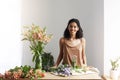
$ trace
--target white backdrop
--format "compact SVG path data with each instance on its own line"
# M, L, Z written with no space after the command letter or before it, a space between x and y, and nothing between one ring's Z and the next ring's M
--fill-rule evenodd
M30 25L33 23L41 26L42 27L46 26L47 28L48 33L53 33L53 38L49 44L47 45L46 50L47 52L51 52L56 60L58 56L59 52L59 40L63 35L64 29L66 28L68 20L72 18L77 18L79 19L84 32L84 36L86 39L87 44L86 45L86 52L88 63L89 66L93 66L98 68L102 74L103 72L104 62L103 58L104 58L104 20L104 5L103 0L22 0L22 25ZM28 64L33 65L33 63L31 61L32 56L31 55L29 50L28 43L24 43L23 45L23 49L22 64Z
M104 36L104 73L108 74L109 76L109 72L111 68L110 59L114 60L118 58L119 56L120 58L120 35L119 37L120 31L120 4L119 6L120 2L119 0L113 0L115 1L111 0L104 0L104 33L105 31ZM120 70L120 67L119 68Z
M22 62L21 61L22 53L21 55L22 51L21 38L21 4L20 0L0 0L0 73L4 73L5 71L18 65L19 66L20 66Z

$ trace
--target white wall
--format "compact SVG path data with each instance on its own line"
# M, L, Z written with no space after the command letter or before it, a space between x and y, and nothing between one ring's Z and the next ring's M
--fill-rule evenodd
M78 18L84 31L84 36L86 39L87 43L86 48L86 52L88 63L88 65L96 67L103 73L103 69L104 63L103 59L104 49L104 21L104 11L103 13L104 7L103 0L22 0L22 25L30 25L33 23L41 26L42 27L46 26L47 28L48 33L53 33L53 38L46 48L46 51L51 52L54 56L55 60L56 60L59 53L59 41L60 37L62 37L65 27L66 28L68 20L71 18ZM28 46L28 43L24 44L23 45L23 49L22 64L28 64L33 65L32 61L31 60L32 57Z
M4 73L7 70L16 66L20 66L21 64L21 57L22 55L21 50L22 52L21 43L21 18L20 20L21 16L20 17L21 13L21 4L20 0L1 0L0 3L0 73Z
M104 30L105 28L104 33L105 31L104 36L104 42L105 40L104 45L104 73L109 75L109 71L111 67L110 63L110 59L112 59L112 60L117 58L120 57L120 36L119 38L120 30L120 4L119 6L120 2L119 0L104 0Z

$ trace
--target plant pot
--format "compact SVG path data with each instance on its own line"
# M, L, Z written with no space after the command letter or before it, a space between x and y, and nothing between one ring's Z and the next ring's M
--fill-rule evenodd
M113 80L118 80L119 73L118 72L120 71L116 70L110 70L110 78Z

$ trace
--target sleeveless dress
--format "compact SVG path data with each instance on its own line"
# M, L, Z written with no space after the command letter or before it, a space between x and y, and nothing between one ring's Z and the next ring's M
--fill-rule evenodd
M63 47L63 64L67 64L71 66L72 66L72 63L74 59L75 61L77 66L79 66L83 65L82 52L82 41L80 38L80 43L76 45L69 45L67 41L68 40L64 40Z

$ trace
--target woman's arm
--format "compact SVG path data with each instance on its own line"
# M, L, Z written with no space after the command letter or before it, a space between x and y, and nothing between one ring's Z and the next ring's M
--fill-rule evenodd
M83 64L87 66L87 61L85 52L86 42L85 38L82 38L82 54Z
M57 67L60 63L63 57L63 48L64 38L61 38L59 41L59 46L60 50L59 55L56 62L55 66Z

